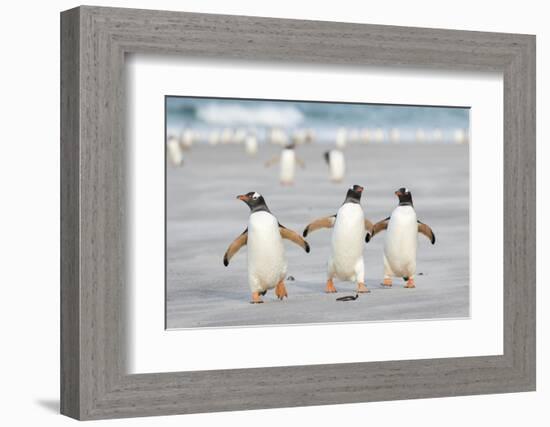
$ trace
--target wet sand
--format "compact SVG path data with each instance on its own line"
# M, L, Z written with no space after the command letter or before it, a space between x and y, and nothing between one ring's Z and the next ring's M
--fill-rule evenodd
M328 169L322 155L327 145L298 146L297 154L305 163L305 170L298 169L295 185L283 188L278 182L278 164L266 169L263 163L278 153L278 147L261 145L257 157L246 157L243 146L217 146L197 145L185 155L185 165L179 169L167 166L167 327L175 328L239 326L368 321L456 318L469 316L469 200L468 145L442 144L378 144L349 146L345 151L347 174L345 182L336 185L328 180ZM338 302L337 297L354 294L355 284L348 282L335 282L339 293L330 295L324 293L331 230L320 230L307 237L312 249L309 255L289 241L285 241L289 274L296 280L287 282L288 299L279 302L271 290L264 298L264 304L250 305L250 292L247 281L245 247L224 267L222 257L229 243L246 228L249 211L244 203L235 199L235 195L253 191L263 194L271 211L282 224L299 232L313 219L335 213L343 200L347 189L352 183L365 186L362 203L367 218L374 222L387 217L396 205L395 189L405 185L411 190L419 219L432 227L438 239L433 247L424 235L419 237L416 289L404 289L402 280L395 279L393 289L380 287L383 271L382 257L384 234L377 235L365 248L366 285L372 290L354 301Z

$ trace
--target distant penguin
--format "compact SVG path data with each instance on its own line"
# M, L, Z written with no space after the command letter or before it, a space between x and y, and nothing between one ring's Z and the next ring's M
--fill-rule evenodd
M380 143L385 141L386 136L385 131L381 128L377 128L374 130L373 137L374 142Z
M360 203L363 187L355 185L347 191L345 200L335 215L318 219L309 224L303 231L303 236L307 237L309 233L321 228L334 228L332 234L331 251L327 267L327 280L325 292L330 293L337 292L333 282L334 277L346 281L354 281L357 285L356 292L361 293L370 292L365 284L365 277L363 253L364 245L364 239L369 240L372 227L372 223L364 217L364 213Z
M371 140L372 136L371 134L371 130L367 128L364 128L364 129L360 131L360 137L359 135L360 142L362 142L364 144L368 144Z
M235 132L232 139L232 143L237 144L241 144L245 142L248 134L247 130L242 128L238 128Z
M389 137L391 142L396 143L400 142L401 134L398 128L393 128L390 130Z
M167 143L167 152L170 163L174 166L181 166L183 163L183 157L179 142L176 137L169 137Z
M411 191L403 187L398 190L395 193L399 200L399 204L393 211L390 216L379 222L374 225L372 236L382 231L387 229L384 248L384 279L382 284L388 287L392 286L392 277L402 277L406 282L405 288L415 288L414 277L416 273L416 263L417 239L418 233L423 234L435 245L435 236L431 228L418 220L413 204Z
M325 161L327 162L329 169L329 174L330 180L337 183L341 182L344 178L345 172L345 161L344 154L341 150L335 149L327 151L324 154Z
M415 135L415 141L418 142L426 142L426 134L424 130L420 128L416 130Z
M221 133L220 140L221 144L229 144L231 143L233 138L234 132L231 128L224 128Z
M304 129L296 129L292 134L292 141L297 145L301 145L306 143L307 135L307 131Z
M246 154L250 156L254 156L257 154L258 148L258 143L257 139L255 135L250 135L250 134L246 136L245 141L245 148Z
M266 162L265 166L267 167L276 162L280 162L280 181L281 185L291 185L294 183L296 164L300 165L301 168L304 168L305 166L302 160L297 157L295 151L295 144L291 143L286 145L281 152L280 156L276 156L276 157Z
M285 131L279 128L271 128L268 134L268 139L270 143L276 145L285 146L288 142L288 137Z
M454 140L455 143L462 144L467 142L467 133L462 129L456 129L453 134Z
M289 144L281 151L280 166L280 183L283 185L290 185L294 183L296 164L296 159L295 144Z
M183 150L187 150L191 148L195 139L195 133L190 129L185 129L182 133L180 137L180 145Z
M341 128L337 130L336 139L336 144L337 148L342 149L346 147L347 143L348 136L348 132L346 128Z
M209 136L208 141L210 145L217 145L220 141L220 132L217 130L215 130L211 132Z
M237 196L237 199L244 201L250 208L250 214L247 228L233 241L225 253L223 261L225 266L228 266L230 260L242 246L248 245L248 280L252 294L251 303L263 303L261 296L265 295L268 290L274 288L277 298L281 300L288 296L284 282L287 271L287 266L282 239L288 239L300 246L309 254L310 249L309 244L298 234L280 224L275 216L270 212L262 195L255 192L250 192L246 194Z

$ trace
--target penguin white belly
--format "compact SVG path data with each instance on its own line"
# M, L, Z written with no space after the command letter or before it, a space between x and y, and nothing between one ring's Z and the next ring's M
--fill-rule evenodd
M360 205L356 203L345 203L338 211L332 235L332 251L329 263L329 276L331 272L331 268L335 276L341 280L353 280L363 281L363 277L357 277L358 272L358 268L363 269L363 251L365 234L364 217L364 213Z
M295 151L292 149L283 149L281 154L280 163L280 182L286 184L294 183L295 167L296 160L295 155Z
M273 288L285 277L287 268L282 239L280 233L277 219L270 212L261 211L250 214L248 229L248 270L249 284L252 292L259 292Z
M398 206L392 213L388 225L384 249L384 253L387 262L392 271L393 275L399 277L412 277L416 272L416 259L418 228L417 217L413 206Z
M332 150L329 155L329 165L330 179L336 182L340 182L343 180L345 172L345 161L344 156L342 152L338 150Z

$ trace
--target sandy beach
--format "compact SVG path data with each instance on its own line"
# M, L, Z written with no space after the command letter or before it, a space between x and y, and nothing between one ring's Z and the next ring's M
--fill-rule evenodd
M278 153L279 147L261 145L257 157L246 157L243 146L197 144L185 154L184 167L167 167L167 254L166 311L168 328L274 325L288 324L457 318L469 316L469 148L467 144L384 144L354 145L346 147L347 176L343 184L330 183L323 153L328 147L324 143L297 147L297 154L305 163L305 169L298 169L295 184L289 187L279 186L277 165L265 169L264 162ZM286 282L289 298L279 302L271 290L264 298L265 304L251 305L246 269L246 246L235 256L228 267L224 267L222 257L229 243L246 228L249 214L248 206L234 197L252 190L263 194L271 211L282 224L301 233L306 224L317 217L334 214L343 201L347 189L352 183L365 186L362 203L367 218L374 222L387 217L396 205L395 189L405 186L411 190L419 219L432 227L438 240L434 246L423 236L419 236L416 289L404 289L402 280L395 279L393 288L385 289L380 286L383 270L382 258L384 234L378 235L365 246L366 284L372 291L351 302L336 302L337 296L354 295L355 283L335 282L339 293L332 295L324 293L331 230L319 230L308 237L312 252L308 254L289 241L285 241L289 275L296 280Z

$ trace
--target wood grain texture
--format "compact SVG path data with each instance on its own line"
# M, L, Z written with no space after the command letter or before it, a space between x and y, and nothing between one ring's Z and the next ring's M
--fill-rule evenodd
M61 183L60 229L61 233L61 263L60 267L61 285L60 305L61 311L61 328L60 345L61 365L60 376L61 396L61 412L76 418L80 412L80 384L79 380L80 366L79 324L80 320L79 258L79 134L79 101L80 89L78 75L80 67L79 58L79 10L72 10L65 13L61 22L61 107L60 116L62 125L60 131L61 142L60 151L60 162L62 166Z
M88 7L62 12L61 175L61 227L62 231L61 298L62 323L61 334L61 405L63 414L80 419L95 419L298 406L535 390L535 37L526 35L459 31L155 11ZM504 78L504 355L496 356L209 371L128 375L125 368L126 348L125 300L130 272L126 263L128 239L125 218L127 196L124 129L125 113L124 55L130 53L171 54L193 57L272 61L352 67L383 65L454 70L502 71Z

